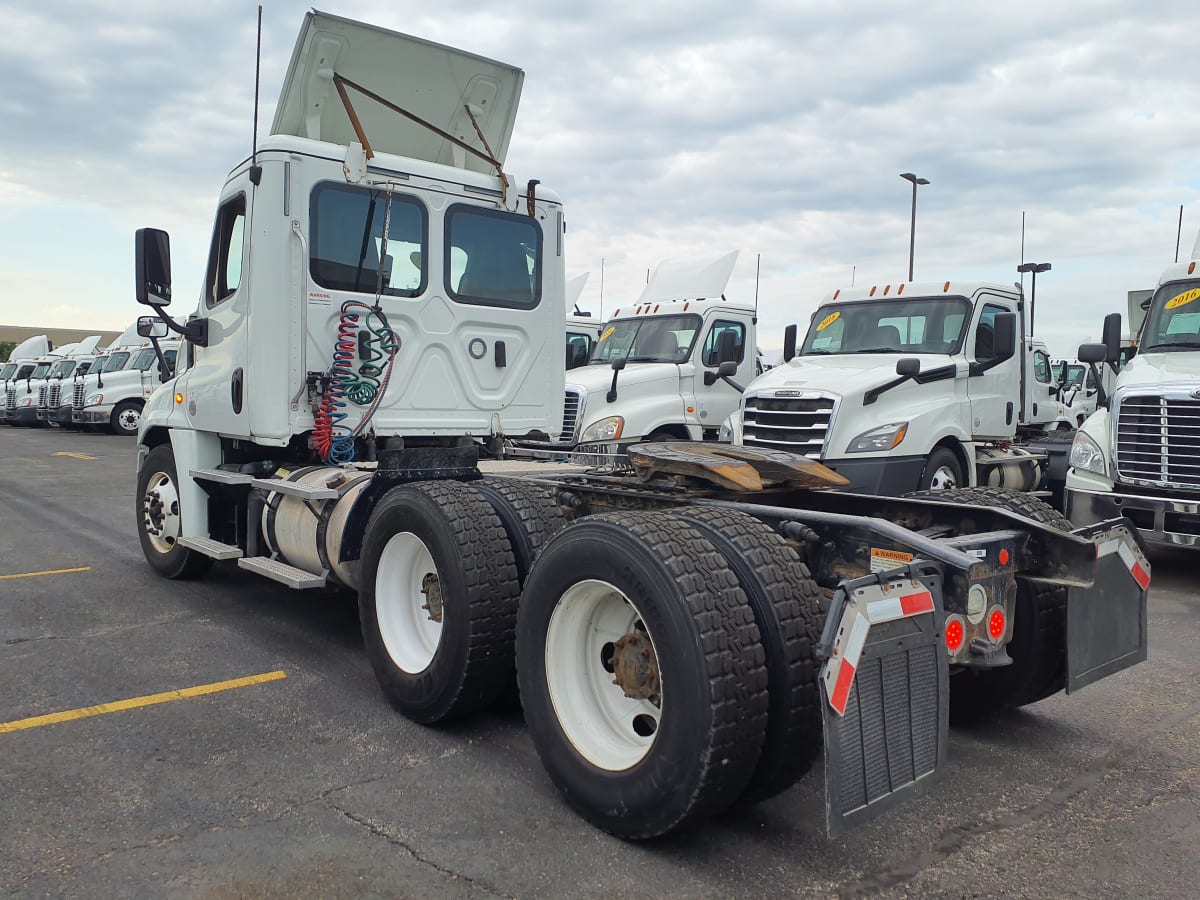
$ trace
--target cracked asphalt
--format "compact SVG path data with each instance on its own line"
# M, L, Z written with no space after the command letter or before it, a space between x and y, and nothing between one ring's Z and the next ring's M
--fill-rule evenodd
M1068 697L1060 695L984 727L952 731L948 777L932 793L840 839L824 838L819 771L779 799L729 813L704 827L648 844L625 844L587 826L561 803L539 764L516 705L450 728L422 728L394 713L378 690L363 654L355 604L346 594L289 591L222 563L203 582L171 583L156 577L142 560L133 518L134 446L128 438L0 428L0 575L90 567L86 571L0 581L0 723L281 670L287 678L228 691L0 734L0 896L358 897L933 896L1199 896L1200 888L1200 609L1196 557L1156 557L1150 606L1151 660Z

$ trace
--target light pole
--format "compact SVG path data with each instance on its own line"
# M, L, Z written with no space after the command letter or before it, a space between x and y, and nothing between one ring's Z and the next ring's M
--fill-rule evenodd
M1029 325L1029 335L1032 337L1034 333L1034 319L1036 296L1036 274L1048 271L1052 268L1051 263L1022 263L1016 268L1019 273L1031 273L1031 291Z
M920 178L912 173L901 173L900 177L912 183L912 196L910 238L910 247L908 277L909 282L913 282L914 253L915 249L915 222L917 189L917 185L927 185L931 182L924 178Z

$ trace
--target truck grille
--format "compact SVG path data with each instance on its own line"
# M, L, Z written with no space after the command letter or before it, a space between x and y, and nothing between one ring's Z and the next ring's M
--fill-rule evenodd
M38 408L45 408L47 403L48 393L47 385L44 384L40 386L39 385L38 400L37 404Z
M582 401L581 393L577 390L567 389L565 393L564 414L561 434L558 442L565 444L576 444L578 436L577 431L579 424L579 417Z
M84 384L82 380L77 380L73 387L72 403L73 409L82 410L84 406Z
M805 394L798 396L755 396L746 398L743 419L743 441L745 445L785 450L817 459L821 457L835 406L834 398L826 395Z
M6 410L14 410L16 405L16 390L15 386L10 386L6 388L5 401Z
M49 391L47 404L49 408L56 409L62 405L61 395L62 389L61 381L50 386Z
M1121 399L1117 415L1116 465L1118 475L1122 480L1195 488L1200 487L1200 401L1152 396L1128 396Z

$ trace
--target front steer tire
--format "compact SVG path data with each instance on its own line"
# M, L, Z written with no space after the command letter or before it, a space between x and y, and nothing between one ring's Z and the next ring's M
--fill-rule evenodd
M536 749L554 784L578 813L599 827L625 839L649 839L710 816L733 804L745 788L761 754L767 716L767 679L761 642L753 611L721 555L691 525L660 512L625 512L592 516L565 527L544 547L525 585L517 625L518 677L526 720ZM625 669L630 647L642 649L632 657L650 665Z
M155 447L149 451L138 474L135 512L137 519L139 540L147 562L162 575L170 579L186 579L198 576L207 571L212 562L211 558L178 545L181 529L181 516L177 470L171 445L167 443Z
M519 590L512 550L500 521L490 505L463 483L431 480L393 488L379 501L368 521L363 542L359 586L360 619L366 652L381 688L394 707L409 718L425 725L458 718L484 708L511 687L513 679L513 634Z
M981 670L968 669L953 675L950 681L950 720L957 724L968 724L992 718L1001 713L1040 701L1061 691L1066 682L1066 588L1028 582L1018 579L1018 589L1013 614L1013 636L1006 649L1013 662L1010 666ZM910 494L911 498L958 504L970 504L1005 509L1060 531L1070 531L1073 527L1069 519L1036 496L1001 489L976 487L949 491L927 491Z

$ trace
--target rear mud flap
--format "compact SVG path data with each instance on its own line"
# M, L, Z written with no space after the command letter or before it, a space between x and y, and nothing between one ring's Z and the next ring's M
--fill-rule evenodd
M948 666L942 642L943 614L940 578L929 565L917 562L899 569L844 582L835 594L820 646L825 659L821 674L825 756L827 830L832 835L845 832L926 791L938 780L946 760L949 704Z
M1101 523L1091 536L1098 546L1094 585L1085 588L1069 587L1067 606L1067 694L1148 658L1147 610L1150 580L1150 565L1135 533L1125 524Z

